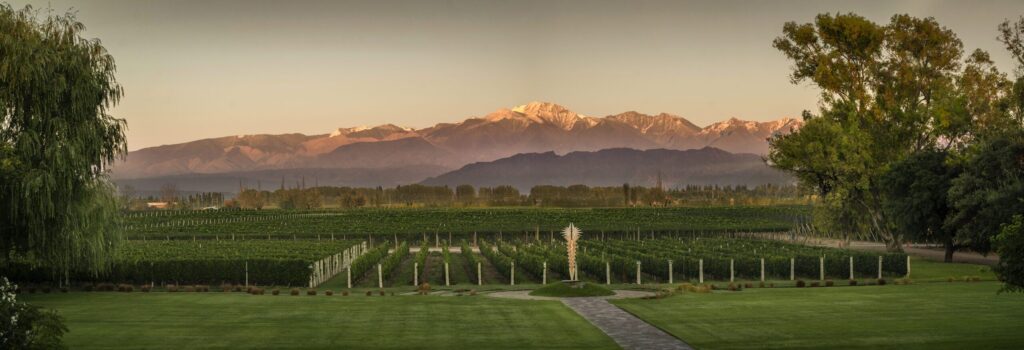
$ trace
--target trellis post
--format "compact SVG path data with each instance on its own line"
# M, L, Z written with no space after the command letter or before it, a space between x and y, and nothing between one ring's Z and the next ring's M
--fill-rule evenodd
M414 286L419 286L418 279L418 262L414 262Z
M515 262L513 261L511 262L510 271L510 285L514 286L515 284Z
M347 277L347 288L350 289L352 288L351 265L346 269Z
M542 284L546 285L547 267L547 261L543 262L542 279Z
M883 258L882 256L878 256L878 279L881 279L882 277Z
M610 285L610 262L606 261L606 285Z
M849 269L850 275L849 279L851 280L854 280L854 260L853 256L850 256L849 261Z
M762 258L760 260L760 281L763 282L765 281L765 260L766 259Z
M730 259L730 282L734 282L734 259Z
M382 268L381 264L378 263L377 265L378 277L378 286L379 288L383 288L382 275Z
M704 283L704 278L703 263L703 259L699 259L699 283L702 284Z
M820 279L822 282L825 278L824 267L824 257L822 256L823 257L819 257L819 271Z
M447 262L446 261L444 265L445 269L445 285L448 286L450 285L449 270L449 263Z
M791 281L795 280L795 258L791 258L790 261L790 279Z
M478 285L482 285L482 276L481 272L482 270L481 266L481 262L478 262L477 267L477 273L478 281Z

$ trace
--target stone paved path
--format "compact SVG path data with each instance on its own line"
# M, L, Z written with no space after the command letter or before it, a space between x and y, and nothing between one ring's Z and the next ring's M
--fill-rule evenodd
M607 334L621 346L625 349L692 349L690 346L678 339L615 306L610 304L607 300L599 298L563 298L561 301Z

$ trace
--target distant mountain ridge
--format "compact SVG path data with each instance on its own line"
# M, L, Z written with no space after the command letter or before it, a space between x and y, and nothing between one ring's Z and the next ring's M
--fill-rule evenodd
M558 155L553 152L522 154L489 162L472 163L458 170L424 180L421 184L456 186L462 184L485 186L511 185L525 192L535 185L551 185L566 186L580 184L591 186L619 186L624 183L646 186L655 186L659 180L666 189L685 185L731 185L792 184L792 178L781 172L766 165L760 156L749 154L735 154L708 147L696 150L674 150L662 149L640 150L620 148L590 152L584 151Z
M422 129L405 128L391 124L370 127L340 128L325 134L237 135L148 148L127 153L126 160L115 164L112 175L115 179L135 179L193 174L211 174L296 169L377 169L421 166L438 171L434 175L472 163L496 160L522 153L592 151L614 148L687 150L712 146L729 152L763 154L768 150L766 139L775 134L791 132L803 125L801 121L789 118L768 122L755 122L732 119L701 128L681 117L665 113L649 115L633 111L597 118L579 114L557 104L545 102L532 102L518 107L500 109L482 117L469 118L459 123L442 123Z

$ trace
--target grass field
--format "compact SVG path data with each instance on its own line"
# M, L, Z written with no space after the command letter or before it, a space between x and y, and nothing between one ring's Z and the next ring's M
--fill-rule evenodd
M482 297L352 296L254 296L236 293L200 293L188 294L162 293L71 293L23 296L31 303L59 310L71 331L64 339L72 349L104 349L293 348L310 349L381 348L514 349L537 348L616 348L612 340L559 302L520 301Z
M853 287L749 289L739 292L717 292L709 294L688 293L658 300L620 300L615 304L698 348L705 349L888 348L911 349L978 349L1019 348L1024 340L1024 295L995 294L1001 285L995 282L944 282L947 275L971 274L991 280L991 273L981 273L982 266L962 264L947 264L917 261L914 266L921 278L944 281L898 285Z

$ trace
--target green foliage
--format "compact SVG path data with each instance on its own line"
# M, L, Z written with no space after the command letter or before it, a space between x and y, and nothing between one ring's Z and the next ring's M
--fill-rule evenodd
M971 147L963 165L963 173L952 181L952 186L949 191L949 200L956 213L948 219L947 226L956 230L956 236L974 251L986 253L992 250L991 238L998 234L1002 225L1010 222L1013 216L1024 212L1024 146L1024 129L1006 130L1003 134L991 136Z
M951 165L946 152L931 150L926 150L914 154L894 164L883 177L881 183L885 197L884 205L887 214L895 228L896 232L911 240L919 242L938 242L946 245L946 261L951 263L953 251L957 248L955 238L956 230L945 225L947 217L952 213L947 196L953 179L958 176L959 170L955 164Z
M86 270L69 270L72 280L123 282L138 284L158 283L193 284L242 283L246 280L246 265L248 265L248 280L250 284L271 285L305 285L312 271L311 264L326 257L343 251L356 243L355 241L323 241L319 242L282 240L214 241L195 241L174 240L170 241L125 241L113 254L111 268L97 276ZM52 272L43 267L33 268L24 264L15 264L0 271L15 280L24 281L43 282Z
M936 149L959 150L995 125L1003 125L1010 118L1000 106L1009 86L1004 76L995 69L987 53L976 51L965 58L961 42L954 33L931 18L916 18L906 15L894 15L887 25L879 25L854 14L821 14L808 24L785 23L782 36L774 40L774 46L793 61L792 83L808 81L821 89L821 113L816 116L805 111L806 124L798 132L773 137L768 158L771 164L796 176L802 184L819 192L827 204L816 209L828 212L829 229L847 231L851 237L882 239L892 248L897 249L909 221L895 222L887 210L883 179L890 168L911 154ZM941 214L910 213L918 216L906 220L915 221ZM893 232L893 226L905 229Z
M9 282L5 276L0 281L0 348L9 349L63 349L67 348L63 343L61 338L68 330L63 323L63 319L54 311L46 310L17 301L15 293L17 287Z
M1013 222L1003 227L1001 233L994 239L994 243L996 250L1000 257L999 265L994 269L998 277L1004 284L1002 291L1019 292L1024 292L1024 215L1015 215Z
M85 27L71 14L42 16L30 7L15 11L10 5L0 4L0 143L0 230L0 251L23 253L35 264L58 267L85 266L93 270L101 270L105 267L106 257L118 239L117 203L112 186L107 182L105 173L116 158L125 153L125 121L108 115L108 110L119 101L123 91L114 78L115 62L99 41L83 38L81 34Z

